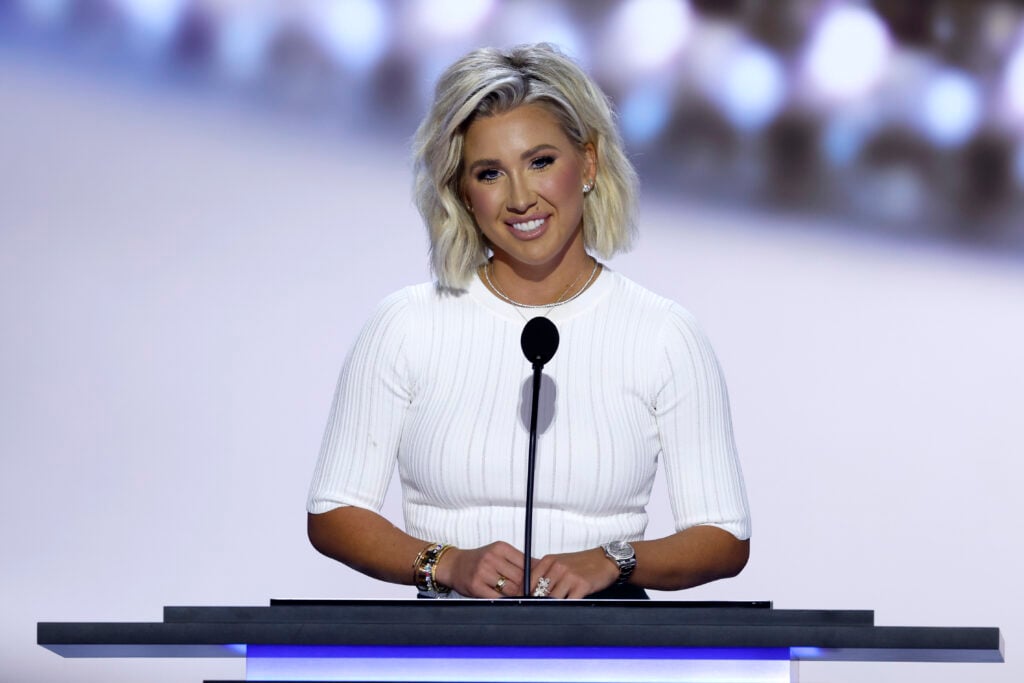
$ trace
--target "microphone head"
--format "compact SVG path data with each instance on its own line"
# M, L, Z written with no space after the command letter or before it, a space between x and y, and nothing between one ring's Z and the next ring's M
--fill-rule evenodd
M525 324L521 337L521 346L526 359L536 367L542 366L551 360L557 350L559 342L559 336L557 328L550 320L544 317L534 317Z

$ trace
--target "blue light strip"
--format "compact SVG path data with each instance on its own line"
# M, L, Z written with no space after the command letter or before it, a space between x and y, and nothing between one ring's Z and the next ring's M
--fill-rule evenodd
M671 647L615 647L469 646L312 646L257 645L249 644L247 657L276 658L316 658L441 659L605 659L628 660L729 660L742 661L791 660L791 648L693 648Z
M332 681L343 680L380 681L431 681L511 683L526 681L593 683L623 683L631 681L653 683L790 683L795 668L789 648L687 648L595 647L339 646L248 645L246 677L250 680Z

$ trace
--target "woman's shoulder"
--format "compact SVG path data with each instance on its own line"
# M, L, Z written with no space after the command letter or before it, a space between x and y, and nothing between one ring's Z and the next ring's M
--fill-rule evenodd
M467 292L463 290L448 289L440 286L436 281L408 285L396 290L383 298L378 304L378 308L402 307L412 310L450 305L464 301L467 297Z
M444 316L459 315L458 311L469 299L465 291L461 291L442 288L435 282L425 282L406 286L392 292L379 301L374 308L371 318L376 320L386 318L404 326L417 327L440 315Z
M626 276L616 271L608 271L613 279L613 295L624 309L634 315L646 318L653 316L663 320L666 324L673 320L696 324L693 316L688 309L676 301L642 286Z
M711 342L702 325L690 310L671 298L656 293L622 275L616 273L615 294L619 299L615 316L627 329L641 330L652 358L660 356L664 352L690 354L700 356L712 356Z

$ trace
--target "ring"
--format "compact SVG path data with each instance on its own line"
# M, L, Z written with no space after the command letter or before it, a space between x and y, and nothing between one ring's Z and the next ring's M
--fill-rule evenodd
M499 577L494 587L495 590L500 593L503 593L503 588L508 580L504 575L499 574Z
M541 576L538 580L538 584L533 593L533 597L537 597L539 598L546 597L550 592L550 587L551 583L549 578Z

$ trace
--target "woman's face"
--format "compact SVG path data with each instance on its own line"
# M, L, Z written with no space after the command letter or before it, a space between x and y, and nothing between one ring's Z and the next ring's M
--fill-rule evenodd
M501 114L478 118L466 130L463 151L463 197L480 228L491 244L495 259L516 267L524 266L542 276L548 275L564 262L567 254L585 258L582 230L584 199L582 185L593 181L596 168L594 148L588 144L582 151L567 137L554 115L539 105L527 104Z

